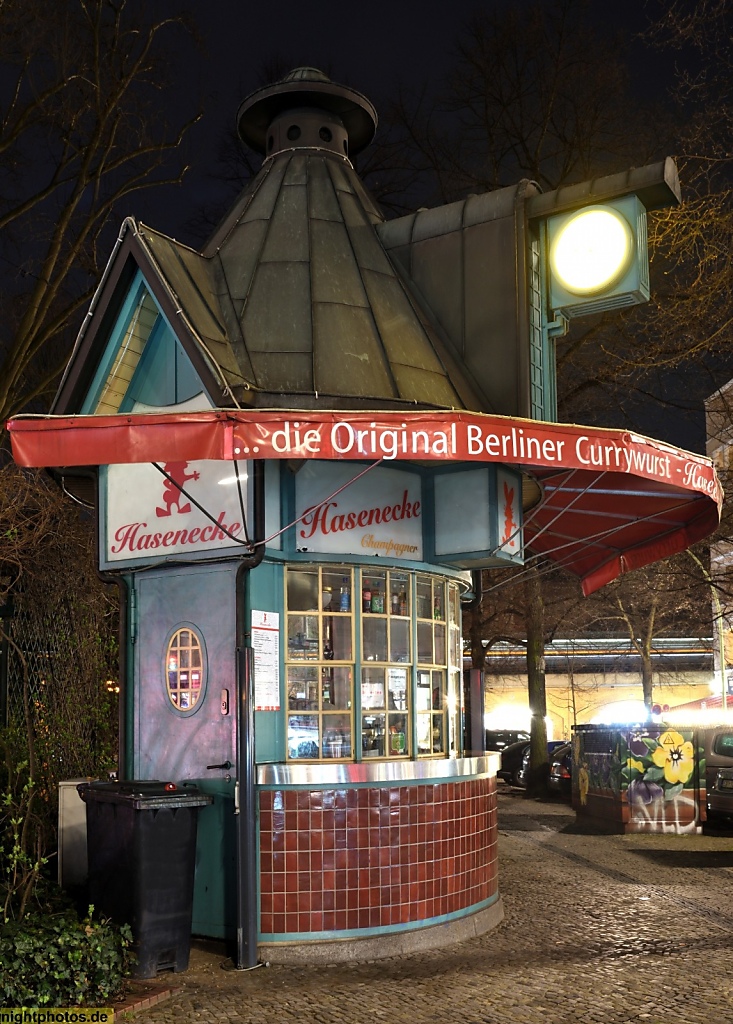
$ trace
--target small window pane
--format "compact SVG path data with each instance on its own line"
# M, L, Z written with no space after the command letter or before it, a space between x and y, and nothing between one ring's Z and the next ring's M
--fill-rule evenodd
M331 618L332 628L333 659L339 661L344 661L351 660L352 656L352 623L350 617L335 617Z
M351 737L351 726L350 715L323 715L323 736L322 757L327 758L350 758L352 750Z
M387 610L386 603L387 572L372 572L362 577L362 609L363 613L384 614Z
M445 625L436 623L434 627L434 664L441 665L446 665Z
M385 757L384 741L385 737L385 715L362 715L362 751L364 758Z
M327 609L333 612L348 612L352 611L351 600L351 575L345 575L341 572L324 570L322 576L323 589L322 594L332 594ZM326 607L324 602L324 611Z
M392 756L406 756L409 752L406 729L406 716L390 714L388 718L389 742L389 749L388 753Z
M288 691L288 710L318 710L318 669L304 666L288 667L287 679Z
M433 612L432 617L437 620L445 620L445 589L443 584L436 581L434 582L433 605Z
M444 722L444 716L432 715L432 747L433 753L440 753L446 750L445 744L444 731L445 727Z
M351 707L352 673L349 667L330 667L321 669L322 699L323 710L333 709L346 710Z
M417 579L417 614L418 618L429 619L433 619L432 594L432 583L430 577L419 576Z
M317 759L319 755L318 715L291 715L288 719L288 753L291 758L308 758Z
M417 706L416 710L419 712L424 711L430 711L432 704L431 684L430 673L426 671L418 671L417 676L417 687L416 694Z
M432 722L430 714L419 714L417 721L417 745L419 754L428 754L432 753Z
M410 661L410 657L409 620L393 619L390 623L390 660L394 662L405 663Z
M392 615L396 615L405 616L409 614L409 595L410 591L409 582L409 577L405 573L390 572L390 601L389 610Z
M388 668L387 672L388 680L388 708L403 711L407 709L407 687L408 675L405 669Z
M431 623L427 622L418 622L417 627L418 657L418 662L422 664L433 664L433 628Z
M459 594L458 587L454 584L449 584L449 611L451 623L460 626L461 620Z
M317 616L296 616L288 615L288 659L293 660L314 660L318 659L319 644L318 627L319 621Z
M460 629L456 626L450 625L450 658L452 667L461 665L461 636Z
M361 702L363 710L376 709L382 709L386 707L385 701L386 695L384 673L384 669L366 668L362 669Z
M287 574L287 603L289 611L317 611L319 607L318 571L313 569L305 570L289 570Z
M386 618L363 618L363 658L367 661L387 662L387 622Z
M442 710L444 705L444 684L445 677L443 672L437 671L432 671L432 705L434 710Z

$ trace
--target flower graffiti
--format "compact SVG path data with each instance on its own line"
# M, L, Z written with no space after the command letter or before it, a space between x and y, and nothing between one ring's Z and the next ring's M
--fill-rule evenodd
M657 783L645 781L643 778L638 778L631 781L628 786L627 795L628 801L631 803L637 802L648 806L658 799L664 798L664 791Z
M677 732L673 731L668 731L659 736L658 745L651 753L652 760L655 765L663 770L665 780L673 785L680 783L684 786L690 779L693 773L695 765L695 753L692 743Z
M648 806L658 800L667 802L679 796L685 787L695 785L696 751L690 736L668 728L657 736L638 733L630 737L624 750L618 751L624 762L622 773L628 803Z
M580 727L574 738L574 765L574 804L576 811L619 825L627 832L700 832L704 810L705 761L704 748L699 746L695 729L676 729L651 723L647 726L625 729L618 727Z

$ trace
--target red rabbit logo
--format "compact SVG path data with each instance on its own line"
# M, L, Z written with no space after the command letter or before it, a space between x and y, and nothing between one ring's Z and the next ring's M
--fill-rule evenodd
M186 481L199 479L200 475L198 471L187 473L186 469L188 462L168 462L163 467L165 472L171 479L165 479L162 498L164 507L156 507L156 516L161 517L171 516L174 507L179 514L185 514L191 511L191 503L181 504L182 493L181 489Z
M504 482L503 486L505 502L504 507L504 529L501 541L501 546L516 547L516 531L518 527L513 515L514 488L509 488L508 484Z

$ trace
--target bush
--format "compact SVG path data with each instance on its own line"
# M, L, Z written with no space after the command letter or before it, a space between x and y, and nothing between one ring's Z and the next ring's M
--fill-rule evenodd
M0 921L7 923L11 919L20 919L34 904L37 891L43 883L42 872L47 864L46 853L50 828L46 804L40 797L30 773L28 756L24 755L22 738L15 729L0 730Z
M58 1006L105 1005L120 992L133 962L133 955L130 950L131 933L127 924L119 927L106 920L92 920L92 906L87 917L80 920L72 908L53 915L29 914L21 921L13 921L0 928L0 990L6 1005Z

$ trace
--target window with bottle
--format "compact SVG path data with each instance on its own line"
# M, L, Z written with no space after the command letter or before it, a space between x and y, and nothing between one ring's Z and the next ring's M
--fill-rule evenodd
M353 576L351 571L326 567L289 568L286 573L287 643L288 757L292 759L352 759L353 653L354 649L352 604Z
M356 570L325 566L287 567L286 572L286 606L287 640L286 669L288 701L287 756L294 760L402 758L417 756L448 756L451 734L459 735L449 716L449 684L457 695L460 678L460 608L457 584L430 575L392 569ZM356 722L353 711L359 704L360 718ZM354 686L357 679L360 687L357 703Z
M361 742L363 758L407 757L411 755L411 734L410 693L412 659L411 612L412 575L404 571L391 570L361 571Z
M416 605L417 627L417 675L416 696L417 738L418 754L444 754L448 749L446 732L448 699L447 682L446 617L446 585L444 581L425 575L418 575L416 579L417 600Z

